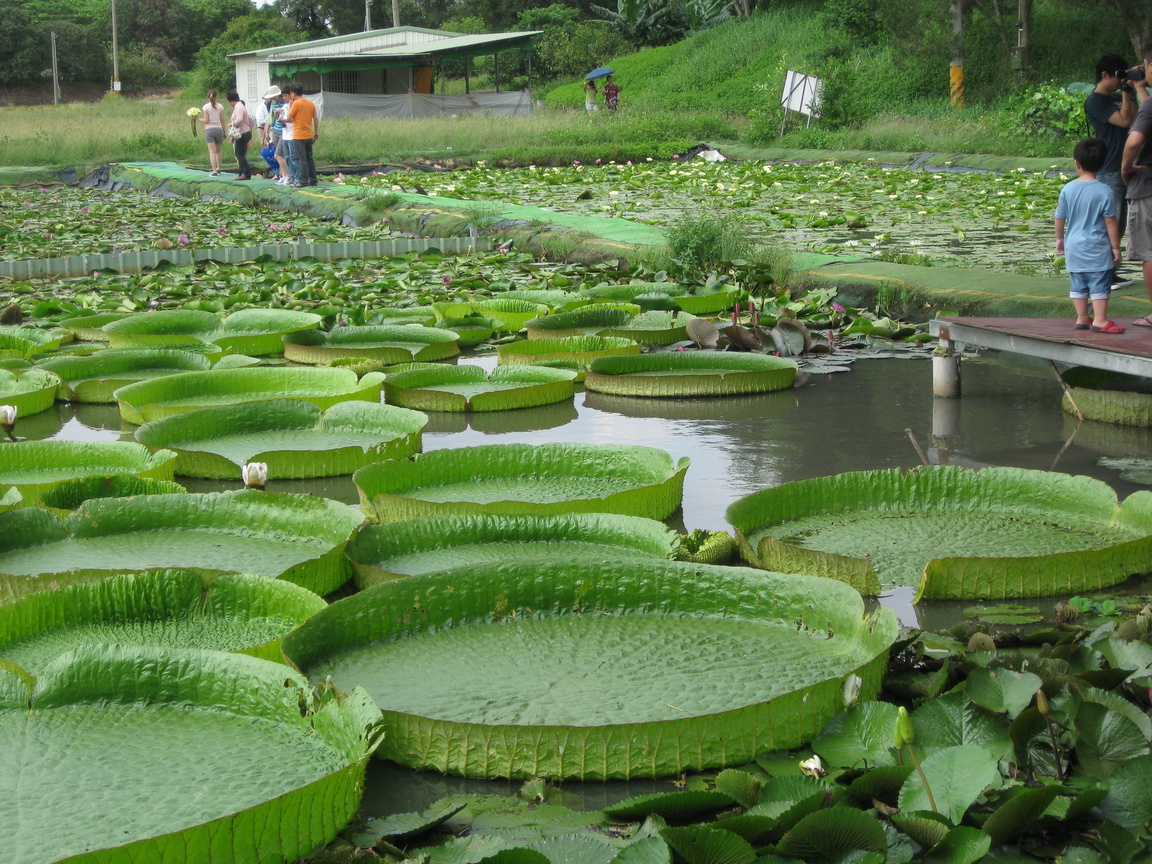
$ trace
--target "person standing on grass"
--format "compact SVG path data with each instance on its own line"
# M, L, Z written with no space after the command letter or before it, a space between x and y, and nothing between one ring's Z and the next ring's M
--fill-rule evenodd
M1113 267L1122 259L1116 205L1112 190L1097 179L1097 173L1106 161L1108 148L1100 138L1087 138L1075 145L1074 156L1078 178L1070 182L1061 190L1055 215L1056 252L1065 255L1065 266L1071 280L1070 294L1077 316L1074 329L1121 335L1126 330L1109 319L1107 312Z
M613 111L617 110L619 103L620 87L615 83L612 75L608 75L603 88L603 92L605 99L605 106L608 111Z
M279 169L279 176L276 181L278 185L287 185L290 181L289 168L282 141L284 131L281 109L287 106L283 100L280 88L276 85L272 85L266 93L264 98L271 98L268 121L265 126L264 135L261 142L261 149L271 146L274 152L274 157Z
M590 114L598 111L598 89L595 80L586 80L584 84L585 104L586 111Z
M1145 284L1152 297L1152 99L1145 97L1132 124L1126 141L1121 164L1121 175L1127 186L1128 214L1128 259L1141 261ZM1147 94L1147 73L1152 64L1152 41L1144 46L1144 78L1136 82L1138 89L1142 83ZM1147 315L1134 320L1134 326L1152 328L1152 317Z
M219 176L221 172L222 154L222 147L224 136L223 114L225 109L222 104L217 101L217 90L210 90L207 95L209 100L202 108L202 114L193 119L205 124L205 140L210 158L211 176Z
M299 165L296 159L293 124L288 112L293 96L291 89L292 85L288 85L283 92L284 101L280 113L282 128L281 142L282 154L288 166L287 182L282 185L291 185L297 182L299 178Z
M294 83L290 87L291 97L288 113L293 125L293 145L299 165L299 178L291 185L300 187L317 186L317 176L313 152L314 144L318 137L318 120L315 104L304 96L302 86Z
M245 104L240 98L237 91L230 91L226 98L233 108L228 127L238 129L241 135L234 139L234 152L238 167L238 172L236 180L246 181L251 179L251 169L247 159L247 151L252 139L252 129L251 118Z
M1118 223L1121 239L1125 232L1127 220L1126 185L1121 177L1120 171L1125 140L1137 112L1136 90L1127 76L1128 63L1119 54L1106 54L1095 64L1096 87L1084 102L1085 112L1096 137L1104 141L1108 149L1107 159L1097 178L1111 189L1116 199ZM1111 278L1111 288L1127 287L1132 281L1123 279L1114 272ZM1146 84L1142 80L1139 85L1142 100L1147 98Z

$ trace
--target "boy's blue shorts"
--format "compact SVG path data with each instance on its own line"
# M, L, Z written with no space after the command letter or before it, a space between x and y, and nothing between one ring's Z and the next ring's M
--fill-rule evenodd
M1077 272L1069 272L1071 280L1070 298L1078 299L1105 300L1109 299L1111 290L1111 270L1103 271Z

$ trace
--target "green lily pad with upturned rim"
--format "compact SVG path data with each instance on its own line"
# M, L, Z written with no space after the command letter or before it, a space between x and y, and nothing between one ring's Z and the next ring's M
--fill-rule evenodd
M675 312L652 310L639 314L626 324L605 329L599 334L604 336L629 338L646 345L669 345L687 339L687 324L695 319L694 315L684 312Z
M423 411L503 411L550 404L572 398L576 373L566 370L521 365L498 367L490 372L476 365L428 365L386 373L383 389L387 403Z
M493 514L433 516L382 525L364 525L345 550L352 564L357 585L362 589L385 581L467 565L532 557L559 556L568 561L577 557L634 556L667 560L677 551L677 536L659 521L637 517L602 513L575 513L552 516Z
M58 440L27 440L0 444L0 494L15 486L26 497L40 495L63 482L88 477L106 477L118 474L126 474L158 480L173 480L177 455L169 450L151 451L138 443L118 441L90 442Z
M34 501L34 506L42 506L55 511L69 512L75 510L86 501L98 498L119 498L137 495L174 494L187 493L186 488L174 481L153 479L130 474L114 474L116 475L86 477L63 482L40 494Z
M1081 367L1076 367L1062 372L1062 378L1070 389L1062 395L1061 404L1065 412L1101 422L1129 426L1152 427L1152 396L1147 379L1140 376Z
M474 310L487 317L500 322L499 330L515 332L523 329L527 321L548 313L549 306L520 299L499 296L488 300L473 301L469 304Z
M367 758L380 714L361 690L339 701L312 693L304 679L279 664L241 655L203 650L87 645L54 660L32 689L12 672L0 670L0 776L21 780L6 790L5 805L21 817L0 820L0 844L8 864L32 864L65 860L79 864L121 864L142 861L178 864L195 860L231 864L293 860L331 839L358 811ZM60 765L67 765L67 782L61 782Z
M202 574L187 570L163 570L116 575L98 582L69 585L53 591L38 592L0 606L0 657L17 665L33 676L40 675L50 661L64 652L88 643L190 648L240 652L281 663L280 644L281 638L327 605L323 599L298 585L247 574L224 574L208 579Z
M287 335L302 332L308 332L319 327L323 317L315 313L293 310L252 308L237 311L226 316L221 323L221 331L211 337L210 341L226 351L252 356L280 355L284 350L283 340Z
M0 405L11 405L17 409L17 419L37 414L47 410L56 402L62 381L54 374L40 369L30 369L20 372L15 372L0 368Z
M396 326L372 326L339 328L327 333L319 331L304 331L283 337L285 359L295 362L317 365L325 365L341 359L368 359L386 365L440 360L455 356L459 353L458 335L448 330L414 325Z
M353 477L364 514L372 522L391 522L424 516L473 513L552 514L582 512L608 512L662 520L679 508L689 459L683 458L676 464L667 452L643 446L552 443L535 446L523 444L489 445L425 452L407 460L390 460L361 468Z
M28 359L57 349L72 339L72 334L60 329L48 330L20 325L0 325L0 359Z
M362 467L382 459L405 458L420 451L426 415L400 407L360 401L339 402L324 410L309 402L287 399L199 409L155 420L136 429L135 440L150 447L164 447L177 453L176 475L214 479L237 479L243 465L249 462L265 462L271 480L349 475Z
M618 357L607 357L594 360L585 376L585 386L588 391L624 396L652 397L717 396L735 396L776 391L791 387L797 373L797 364L792 360L756 354L694 351L690 352L666 352Z
M207 573L246 572L269 578L281 578L324 596L344 584L353 575L343 549L363 519L359 511L327 498L241 490L219 493L150 495L89 500L61 520L45 509L26 508L0 513L0 600L67 584L100 580L116 573L175 568Z
M215 314L199 310L178 309L143 312L107 323L102 327L111 348L137 348L153 345L176 345L209 342L212 335L220 329L220 318Z
M562 338L545 338L519 341L499 346L497 352L498 364L522 364L537 365L542 361L568 360L586 367L595 359L600 357L635 354L641 353L641 346L636 340L619 337L582 336Z
M809 573L844 580L874 594L882 583L919 585L916 599L996 599L1079 593L1118 584L1132 574L1152 570L1152 492L1137 492L1120 504L1113 489L1092 478L1012 468L987 468L978 472L953 466L928 466L904 473L897 469L849 473L787 483L749 495L732 504L726 512L746 560L768 569Z
M387 733L376 755L408 766L473 777L525 777L605 779L664 776L746 763L762 752L801 745L842 709L843 682L850 674L861 676L864 699L874 698L898 624L889 608L866 612L861 596L847 586L822 579L678 562L523 559L517 562L480 564L382 583L326 608L283 641L284 655L311 678L331 677L338 686L364 686L384 711Z
M119 388L114 392L123 420L136 425L199 408L238 404L244 402L296 399L307 401L323 408L345 401L379 402L383 377L381 373L369 373L360 378L352 371L344 369L305 367L259 367L251 368L215 369L199 372L190 372L140 382Z
M601 335L607 328L624 326L636 316L624 310L613 308L595 308L591 309L577 309L570 312L559 313L529 320L525 326L528 339L560 338Z
M59 326L73 334L74 338L80 341L108 343L108 335L103 329L104 325L120 320L136 313L107 312L85 312L85 313L62 319L58 322Z
M204 354L160 347L136 349L108 349L96 352L84 357L56 357L41 361L37 367L54 373L63 380L62 397L68 401L87 403L113 403L115 390L130 383L190 371L202 371L212 368L212 363Z
M492 319L477 315L473 316L443 318L435 326L456 334L458 338L458 345L462 348L470 348L490 339L500 329L500 322Z
M283 349L282 338L287 334L317 328L322 319L314 313L280 309L244 309L231 314L222 319L213 313L198 310L178 309L145 312L106 324L103 329L112 348L137 348L153 345L173 345L203 343L213 343L222 350L254 356L280 354Z

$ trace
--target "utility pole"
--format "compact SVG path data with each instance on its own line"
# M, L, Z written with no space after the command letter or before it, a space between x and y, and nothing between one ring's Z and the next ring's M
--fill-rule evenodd
M121 90L121 83L119 75L118 58L117 24L116 9L116 0L111 0L111 13L112 47L113 77L112 88L113 92L118 94Z
M1031 0L1018 0L1018 19L1017 23L1018 39L1017 45L1012 53L1012 66L1017 75L1018 81L1022 83L1027 79L1028 71L1029 25Z
M58 105L61 98L61 92L60 88L57 55L57 34L51 31L51 60L53 83L53 104Z
M393 28L400 28L399 0L392 0L392 10Z
M950 0L950 5L952 20L952 56L950 68L950 96L952 106L956 108L963 107L965 94L963 44L963 7L962 0Z
M364 23L364 28L365 32L371 31L371 10L370 6L371 0L365 0Z

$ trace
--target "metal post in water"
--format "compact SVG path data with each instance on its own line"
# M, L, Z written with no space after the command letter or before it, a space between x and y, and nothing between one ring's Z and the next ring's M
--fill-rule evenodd
M944 398L959 398L961 394L960 361L961 356L955 349L947 326L941 325L939 332L940 345L933 351L933 396Z

